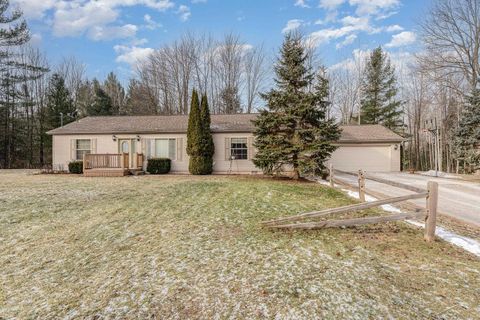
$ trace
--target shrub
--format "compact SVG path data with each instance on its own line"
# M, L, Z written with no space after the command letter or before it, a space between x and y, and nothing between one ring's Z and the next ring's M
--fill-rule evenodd
M197 156L191 156L190 159L189 166L189 170L191 174L196 175L208 175L212 173L213 169L213 160L211 157Z
M171 168L171 160L167 158L152 158L147 160L147 167L146 171L150 173L151 174L164 174L169 173L169 172Z
M73 161L68 164L68 166L69 172L73 174L82 174L83 172L83 161Z

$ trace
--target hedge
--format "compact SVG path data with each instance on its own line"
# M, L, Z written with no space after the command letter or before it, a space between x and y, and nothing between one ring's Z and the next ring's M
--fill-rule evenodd
M152 158L147 160L147 167L146 171L151 174L165 174L170 172L171 166L171 160L167 158Z
M68 164L68 166L69 172L73 174L82 174L83 172L83 161L73 161Z

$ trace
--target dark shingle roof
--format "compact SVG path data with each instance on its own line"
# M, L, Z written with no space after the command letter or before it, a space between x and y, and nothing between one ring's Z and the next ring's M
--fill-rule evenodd
M62 134L103 134L126 133L184 133L187 131L188 119L188 115L171 115L169 116L107 116L87 117L50 131L48 133L53 135ZM249 132L253 130L252 120L256 118L257 114L235 114L233 115L211 115L211 124L212 132Z
M47 134L56 135L81 134L134 134L157 133L185 133L187 130L188 120L188 116L184 115L173 115L169 116L107 116L87 117L68 124L62 127L51 130ZM399 142L404 139L387 128L380 125L353 125L351 126L342 126L341 142ZM257 114L235 114L233 115L211 115L211 124L212 132L217 133L226 132L251 132L255 129L251 121L257 117Z

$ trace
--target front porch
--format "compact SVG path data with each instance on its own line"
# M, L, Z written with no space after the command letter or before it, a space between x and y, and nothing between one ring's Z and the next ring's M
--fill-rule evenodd
M121 153L119 154L85 154L83 161L83 175L86 177L118 177L133 174L135 175L143 173L143 168L144 156L140 153L134 153L133 157L128 153Z

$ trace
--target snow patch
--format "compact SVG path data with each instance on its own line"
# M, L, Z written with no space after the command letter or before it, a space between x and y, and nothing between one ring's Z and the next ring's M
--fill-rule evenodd
M447 230L442 227L437 226L435 232L438 237L467 251L475 255L480 257L480 242L470 238L462 236ZM397 207L387 204L380 207L387 212L396 213L402 213L401 209ZM348 194L351 198L359 199L359 193L348 189L341 188L342 191ZM425 227L423 223L411 220L405 220L407 223L423 228ZM369 195L365 195L365 200L369 202L375 201L379 199ZM329 185L329 183L320 179L318 182L323 185ZM340 187L339 185L335 185L335 187Z

